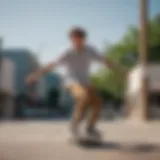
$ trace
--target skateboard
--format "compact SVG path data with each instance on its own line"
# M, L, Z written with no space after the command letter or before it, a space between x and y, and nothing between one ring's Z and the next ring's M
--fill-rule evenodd
M81 136L76 136L75 138L75 136L71 138L71 142L75 144L87 146L95 146L103 144L102 143L102 139L98 137L93 137L86 135L79 135Z

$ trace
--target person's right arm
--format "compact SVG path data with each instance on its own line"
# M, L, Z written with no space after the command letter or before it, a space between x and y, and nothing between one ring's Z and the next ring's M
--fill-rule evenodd
M47 65L38 69L38 70L32 73L27 76L26 81L27 84L31 84L35 82L40 79L43 75L51 71L53 70L51 69L54 69L56 65L56 63L54 62L52 62Z
M67 50L66 52L64 52L62 56L55 61L50 63L47 65L28 75L26 79L26 83L29 84L31 84L37 81L38 80L45 74L52 71L57 65L61 65L66 64L66 63L69 59L70 56L69 55Z

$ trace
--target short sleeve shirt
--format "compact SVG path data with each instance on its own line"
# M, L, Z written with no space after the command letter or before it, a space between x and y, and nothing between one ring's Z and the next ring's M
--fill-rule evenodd
M77 50L73 48L69 49L66 50L62 55L56 62L57 65L64 65L67 69L68 72L67 77L82 84L87 85L89 82L90 73L90 69L92 62L96 61L101 62L105 61L104 60L104 57L94 48L90 46L84 46L86 47L82 50L84 51L77 51Z

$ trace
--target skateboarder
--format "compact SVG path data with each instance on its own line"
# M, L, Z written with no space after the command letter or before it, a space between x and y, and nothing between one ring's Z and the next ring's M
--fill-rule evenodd
M83 117L84 113L85 110L87 105L91 106L90 114L91 113L90 117L88 121L86 129L86 133L90 136L100 136L100 134L97 130L95 126L100 114L101 109L102 105L102 101L100 97L98 95L96 91L90 82L90 67L93 61L97 61L102 63L106 65L108 67L112 69L116 69L119 67L113 63L107 59L106 59L93 47L89 45L87 45L87 35L86 31L82 28L78 27L75 27L70 30L69 35L72 45L69 49L65 50L63 54L56 60L50 63L44 67L31 74L27 77L26 82L29 84L36 81L43 75L48 72L49 72L56 67L60 65L64 65L68 70L68 78L66 78L65 82L65 86L70 92L75 99L76 103L75 107L74 108L73 117L71 125L72 131L74 135L78 135L78 126Z

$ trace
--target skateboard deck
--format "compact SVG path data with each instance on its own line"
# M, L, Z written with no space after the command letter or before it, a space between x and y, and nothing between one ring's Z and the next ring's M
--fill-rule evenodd
M101 145L102 143L102 142L101 138L96 137L92 137L84 135L79 136L73 137L72 136L71 141L72 143L80 145L85 145L90 146Z

